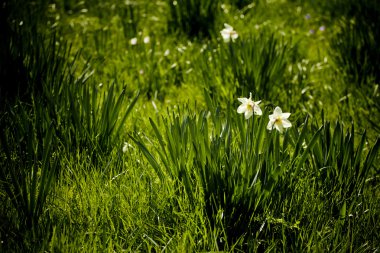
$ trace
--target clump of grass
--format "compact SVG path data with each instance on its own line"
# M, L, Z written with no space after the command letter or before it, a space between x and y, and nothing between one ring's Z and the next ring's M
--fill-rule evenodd
M345 138L339 124L335 126L334 135L330 135L330 124L326 123L318 129L308 128L308 120L299 131L295 128L280 136L277 132L267 132L267 113L260 118L252 118L247 122L228 111L225 117L212 109L210 118L207 112L197 115L187 112L185 108L176 115L161 119L164 128L150 120L157 140L156 148L150 150L139 135L132 138L155 170L159 178L164 181L167 176L173 180L179 180L190 200L194 199L193 193L197 191L197 185L200 184L203 197L205 212L213 227L223 231L219 239L219 247L226 249L237 246L245 248L249 238L271 244L269 238L277 237L277 228L283 226L292 230L298 228L298 221L288 222L272 217L278 213L271 210L277 205L281 206L287 195L286 191L293 191L299 182L298 175L304 170L318 170L317 181L321 188L336 199L330 215L346 216L348 198L356 204L355 198L367 179L380 146L378 141L364 158L364 145L365 135L363 135L356 150L353 146L354 140L350 132ZM267 222L273 226L260 233ZM316 175L314 171L312 174L306 173L306 177ZM300 220L305 214L298 214ZM361 163L363 157L366 162ZM295 247L304 247L303 244Z
M234 77L238 84L238 94L246 94L251 91L255 93L259 97L266 99L274 95L274 90L281 85L287 64L290 58L290 50L289 45L280 39L276 38L274 34L263 32L258 35L253 36L240 40L235 44L230 44L228 48L228 61L230 64Z
M380 52L376 44L380 34L378 34L377 29L373 28L366 22L362 20L362 15L360 19L350 20L345 19L340 22L338 26L340 31L331 39L332 54L339 68L344 74L347 82L359 87L364 87L373 82L377 84L380 80L380 77L378 73L378 69Z
M238 8L241 9L251 4L258 4L256 3L260 1L255 1L255 2L251 0L230 0L230 3L234 5Z
M118 95L113 86L106 90L100 95L94 87L86 84L92 74L85 69L80 76L76 79L76 58L70 62L67 55L70 49L64 46L57 48L54 36L47 44L42 37L36 37L40 43L28 46L28 54L24 55L22 68L27 69L27 82L30 93L24 103L20 101L14 105L7 103L7 111L2 115L0 123L4 130L1 135L1 186L6 196L11 202L20 222L15 225L21 235L31 234L33 240L39 238L42 227L50 228L46 204L47 199L60 175L60 159L73 152L84 153L88 151L92 162L98 162L104 154L108 154L118 146L120 135L127 118L138 98L138 93L133 99L128 108L123 107L126 96L125 90ZM43 221L40 216L46 215Z
M2 154L0 162L1 164L0 177L1 187L7 197L11 202L17 216L18 223L14 224L15 229L14 234L21 235L30 233L32 238L38 240L41 235L41 230L44 226L48 226L48 220L40 218L46 215L47 210L46 205L47 199L53 188L59 173L59 167L60 150L59 145L55 138L55 131L52 125L52 120L43 108L37 101L32 100L32 105L21 103L17 104L14 108L10 109L8 114L4 115L1 120L1 125L5 126L12 123L12 128L6 127L2 132L0 141Z
M5 1L0 8L0 28L4 38L0 44L0 77L3 83L0 88L0 95L2 102L1 104L4 105L8 102L12 104L20 97L24 99L28 98L31 92L40 88L36 86L32 88L32 84L29 81L29 71L25 65L25 61L33 48L30 44L36 44L40 42L40 31L42 30L47 19L42 13L46 12L47 6L46 1L39 1L33 4L28 1Z
M219 1L205 0L206 1L198 0L182 0L174 1L168 0L167 2L169 6L170 14L168 18L168 28L169 32L179 32L187 35L191 38L196 37L200 38L205 37L210 37L214 32L215 27L220 10Z
M336 71L342 73L340 80L336 80L343 83L344 100L352 100L350 104L361 105L349 108L355 113L350 113L352 118L359 118L358 126L365 122L378 131L380 128L379 124L370 118L379 118L378 109L380 108L379 99L378 83L380 82L379 67L380 51L377 42L380 38L380 33L378 28L380 12L380 8L377 2L372 0L360 1L362 2L352 1L338 1L331 7L339 10L336 14L337 23L336 26L337 30L330 39L330 53L336 65ZM359 111L358 107L364 109ZM353 98L349 98L352 94Z
M293 49L291 43L277 37L274 33L265 30L258 33L259 34L242 35L235 42L221 44L219 48L215 48L211 45L206 46L199 58L199 72L205 88L213 98L218 98L220 102L226 100L233 100L236 95L253 93L255 97L266 99L273 97L277 97L277 102L286 102L281 100L281 95L285 92L292 93L292 91L285 91L287 72L287 66L291 64L293 60ZM289 85L288 89L294 88Z
M119 13L123 27L123 30L125 38L131 38L136 37L137 33L138 35L139 20L141 9L140 11L140 6L134 3L130 3L126 2L125 5L121 5L121 6L117 8L119 9Z
M337 0L326 3L322 3L323 1L315 1L312 6L317 10L321 12L328 12L331 17L330 22L336 21L334 35L330 37L330 44L331 48L330 53L337 64L340 71L344 73L345 81L359 87L365 86L373 81L378 84L379 78L377 69L379 56L379 51L376 42L379 38L380 34L377 27L380 22L379 16L380 8L378 4L375 0L353 1L352 0L346 1Z
M135 80L137 84L136 87L149 99L157 98L162 101L164 101L167 94L172 86L176 87L181 86L183 79L183 74L181 70L184 64L180 60L177 52L174 50L167 55L165 53L166 49L158 45L156 39L153 37L145 36L140 36L136 38L137 40L137 45L129 45L130 50L126 56L122 58L131 62L129 69L131 79ZM148 43L143 42L146 38L150 39Z
M290 251L294 252L325 251L377 251L380 238L378 178L379 152L378 129L367 118L378 123L376 78L368 64L362 64L361 78L351 78L336 58L339 71L334 72L324 54L328 50L324 38L333 38L346 28L346 23L332 24L338 17L354 21L348 26L358 29L356 8L362 17L376 12L365 7L370 1L356 2L348 1L346 8L317 13L343 1L284 1L197 1L53 1L37 0L32 3L8 1L0 7L0 25L9 36L0 41L0 75L17 85L21 92L9 92L1 86L0 183L0 251L229 251ZM236 112L237 97L246 96L253 91L254 101L262 99L263 116L246 119ZM276 104L291 113L292 126L282 133L267 130L268 116ZM222 21L233 26L237 33L230 42L221 44L220 30ZM371 22L366 25L370 35L356 34L360 48L370 44L376 33ZM308 34L308 23L321 24L322 19L326 30ZM329 112L320 116L318 110L325 107L328 99L336 101L337 110L329 108ZM358 60L371 61L360 49ZM339 115L339 123L328 123L324 118L334 119ZM342 55L341 49L333 49L331 55ZM343 56L345 63L354 57ZM138 100L139 93L148 98ZM7 94L20 94L10 99ZM130 43L133 36L138 43ZM306 111L311 114L304 120ZM355 69L360 63L351 64ZM303 15L310 11L308 19ZM294 45L291 41L303 41Z

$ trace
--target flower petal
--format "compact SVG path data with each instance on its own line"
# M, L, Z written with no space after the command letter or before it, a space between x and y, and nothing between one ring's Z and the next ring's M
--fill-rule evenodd
M230 42L230 37L223 37L223 41L226 43Z
M253 102L257 105L261 103L261 100L257 100L259 101Z
M136 45L137 43L137 38L132 38L130 41L131 45Z
M246 110L245 113L245 118L248 119L253 115L253 111L249 110Z
M229 42L230 40L230 32L225 30L223 30L220 32L223 38L223 39L225 42Z
M269 121L267 125L267 129L270 130L274 129L273 128L274 121Z
M290 113L286 112L288 113L282 113L282 114L281 118L284 119L290 118L288 117L292 114Z
M284 129L282 124L280 123L276 123L274 124L276 129L281 133L283 132L283 128Z
M237 112L239 113L243 113L248 110L245 109L247 108L246 104L242 104L237 108Z
M229 30L233 30L233 27L226 23L224 23L225 29Z
M275 116L281 116L282 115L282 111L281 108L277 106L274 110L273 116L277 117Z
M248 99L246 98L238 98L238 101L242 103L247 103L248 101Z
M282 124L284 128L290 128L292 126L291 122L287 119L282 119Z
M262 115L262 111L260 107L259 107L256 103L254 107L253 110L254 108L254 113L257 115Z
M231 33L229 30L225 29L221 30L220 32L223 37L226 36L230 37Z

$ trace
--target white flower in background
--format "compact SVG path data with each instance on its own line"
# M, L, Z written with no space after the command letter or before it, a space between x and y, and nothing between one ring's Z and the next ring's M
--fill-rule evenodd
M269 120L267 127L268 130L272 130L274 127L281 133L283 132L284 128L290 128L292 125L290 121L288 119L291 114L292 113L283 113L280 107L277 106L274 110L273 114L269 115Z
M223 38L224 42L230 42L230 40L235 41L238 37L238 35L236 31L229 25L225 23L224 25L225 27L224 29L220 31L221 34Z
M134 147L130 144L128 142L124 142L124 145L122 149L123 153L127 152L131 147L133 150Z
M151 102L153 107L155 111L155 112L159 112L158 108L157 107L157 106L153 100Z
M238 99L242 104L237 108L237 112L240 113L244 113L245 118L248 119L254 114L257 115L262 115L262 111L260 107L259 108L259 103L262 101L256 101L256 102L252 100L252 94L251 92L249 98L238 98Z
M164 53L164 55L165 57L169 55L170 54L170 50L168 48Z
M132 38L130 41L131 45L136 45L137 43L137 38Z
M143 41L146 45L147 44L150 42L150 38L151 37L148 36L144 37Z

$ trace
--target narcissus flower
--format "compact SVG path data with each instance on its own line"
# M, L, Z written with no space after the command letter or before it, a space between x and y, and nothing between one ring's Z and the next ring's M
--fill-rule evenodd
M224 42L230 42L230 40L234 41L235 40L238 38L238 35L236 31L229 25L225 23L224 25L225 27L224 29L220 31L221 34L223 38Z
M130 41L131 46L132 45L136 45L137 43L137 38L132 38Z
M270 120L267 126L268 131L269 130L271 130L275 127L281 134L284 130L284 128L290 128L292 125L290 121L288 119L291 114L292 113L283 113L280 107L277 106L274 111L273 114L269 115L269 120Z
M125 141L122 149L123 153L127 152L128 150L132 148L133 149L135 148L130 144L126 142Z
M249 98L238 98L238 99L242 104L237 108L237 112L240 113L244 113L245 118L248 119L254 114L257 115L262 115L262 111L260 107L259 108L259 103L262 101L256 101L256 102L252 100L252 94L251 92Z

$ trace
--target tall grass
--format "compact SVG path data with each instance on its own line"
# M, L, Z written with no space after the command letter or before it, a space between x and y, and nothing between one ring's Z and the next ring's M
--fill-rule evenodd
M214 30L220 10L219 1L214 1L208 0L204 1L198 0L186 0L170 1L168 0L167 2L169 6L170 14L168 18L168 28L169 32L179 32L183 34L188 35L190 38L195 37L201 38L204 37L211 37L215 32Z
M271 252L376 252L379 247L379 153L376 66L376 5L369 0L360 3L348 1L343 10L330 9L341 1L326 2L284 1L177 1L40 1L6 1L0 8L0 25L5 37L0 42L1 111L0 116L0 252L91 252L95 251L110 252L136 251L149 252ZM292 127L281 133L267 129L269 117L276 105L290 112ZM247 120L237 112L238 98L247 96L251 91L254 101L261 100L262 116L255 115ZM224 22L233 26L239 37L225 44L219 32ZM325 31L310 32L304 29L326 21ZM131 43L134 36L138 43Z
M380 11L380 5L375 1L367 0L359 3L355 1L350 1L346 2L338 1L334 4L332 8L341 7L337 14L337 32L331 37L330 42L331 49L330 52L336 65L337 71L342 72L342 81L344 82L346 94L354 94L355 105L360 103L362 107L367 109L354 114L361 119L358 121L361 122L370 115L374 118L378 118L379 100L378 83L380 82L379 67L380 51L376 41L380 39L380 34L377 25L380 21L379 17ZM379 125L376 121L368 120L374 129L379 130ZM364 114L367 114L362 118L360 116Z
M287 60L291 57L289 45L280 39L275 38L274 34L263 32L257 35L243 39L234 44L229 45L229 61L235 79L239 85L238 94L246 94L250 91L254 92L260 98L268 99L275 94L272 92L279 86L281 86L282 79L285 73Z
M59 160L59 149L57 146L57 142L54 138L54 131L51 120L46 112L33 101L33 105L19 104L6 115L2 120L2 125L5 121L12 122L13 128L7 128L2 131L1 139L2 152L6 153L1 162L1 183L4 188L5 192L11 201L18 215L19 222L16 227L22 231L36 230L41 217L45 211L46 200L57 178L59 171L58 158Z
M296 93L292 89L297 88L291 86L287 87L288 77L287 67L293 63L294 50L290 42L278 37L274 33L264 29L256 34L241 35L236 42L221 44L219 48L207 47L202 53L199 58L199 72L205 88L209 91L209 95L220 100L231 100L242 94L249 94L251 91L255 97L262 99L270 99L274 97L278 99L276 102L285 102L285 98L284 93Z
M24 237L31 231L33 240L39 240L44 228L49 230L51 225L47 206L47 200L51 194L61 173L62 159L73 153L87 153L91 161L95 163L120 145L120 134L125 126L126 120L138 98L138 91L126 108L125 104L127 99L125 90L121 92L116 91L115 86L105 87L98 92L97 85L88 83L92 74L90 69L85 68L78 77L76 58L69 60L70 47L63 46L57 46L55 35L48 42L42 37L35 36L37 44L20 43L22 62L21 67L25 70L28 93L22 97L17 99L15 103L8 102L5 106L6 110L1 117L1 125L3 129L1 136L1 186L5 195L11 202L19 221L13 226L17 229L14 233ZM26 244L19 249L27 250L30 246Z
M0 77L3 82L0 89L0 96L3 102L2 105L4 105L6 101L13 103L18 96L27 97L34 88L36 90L40 87L32 87L28 81L28 69L25 68L24 63L25 58L27 58L30 50L32 50L28 43L36 44L38 41L37 37L35 36L40 28L40 24L46 20L45 16L38 14L43 12L47 7L46 1L40 1L34 5L27 1L4 1L0 10L0 28L2 32L2 37L4 38L0 44L1 59L0 64ZM31 15L37 14L35 17Z
M275 132L268 132L266 128L268 112L258 119L252 118L246 122L229 111L224 117L217 111L211 111L212 116L208 117L208 111L198 115L190 113L186 108L174 115L160 119L164 128L150 120L157 140L156 148L150 150L138 134L133 138L162 181L179 179L191 201L200 184L206 213L211 225L222 230L219 240L220 247L225 249L238 246L244 248L250 237L267 241L258 231L267 222L276 222L275 220L267 221L272 215L275 205L282 206L287 191L294 191L296 186L304 176L298 177L302 170L313 170L312 174L305 174L306 178L315 175L318 188L326 194L325 198L334 203L331 208L338 208L340 215L346 217L347 210L346 201L351 200L351 209L355 198L362 190L380 146L378 140L368 154L364 154L364 145L365 135L362 136L358 148L354 149L353 131L344 137L340 124L335 126L333 135L330 134L330 124L326 123L318 129L308 128L307 121L299 131L295 128L283 136ZM273 228L262 233L269 235L274 233ZM280 222L290 229L293 225ZM332 211L331 215L338 214Z

